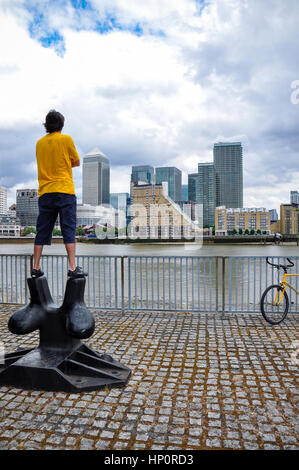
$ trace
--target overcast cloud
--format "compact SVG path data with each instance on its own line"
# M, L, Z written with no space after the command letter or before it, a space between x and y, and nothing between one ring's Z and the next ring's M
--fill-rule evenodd
M299 4L297 0L212 0L206 1L184 0L53 0L46 2L39 0L0 0L0 104L0 184L9 188L9 205L15 201L15 189L22 187L36 187L35 143L44 133L42 123L49 109L54 108L63 113L66 119L64 133L72 136L81 157L97 145L109 158L111 165L111 192L129 191L130 166L138 164L175 165L184 172L184 183L188 173L196 172L198 161L212 161L214 141L242 140L244 150L244 206L279 208L280 202L288 202L290 190L299 190L299 105L291 103L292 81L299 80L298 45ZM73 171L77 194L81 197L82 167Z

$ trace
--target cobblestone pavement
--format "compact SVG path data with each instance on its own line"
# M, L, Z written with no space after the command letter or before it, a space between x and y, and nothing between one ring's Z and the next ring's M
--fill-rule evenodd
M157 313L129 312L123 315L118 312L94 311L97 331L86 343L98 351L107 353L132 369L132 375L125 387L78 394L21 390L9 387L0 387L0 449L243 449L298 449L296 403L298 396L295 381L297 372L296 339L298 339L297 320L290 316L280 325L273 327L267 325L259 314L233 314ZM16 307L0 306L0 339L4 342L6 351L14 351L18 346L31 347L38 344L38 333L22 337L9 334L6 321Z

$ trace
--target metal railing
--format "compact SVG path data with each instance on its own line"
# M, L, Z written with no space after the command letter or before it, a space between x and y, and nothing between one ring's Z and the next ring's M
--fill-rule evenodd
M85 291L85 302L88 307L97 309L114 310L178 311L223 312L260 312L259 304L262 293L267 286L282 280L282 274L266 263L266 257L255 256L94 256L78 255L76 263L89 273ZM28 300L27 278L32 268L33 259L32 255L8 255L0 255L0 303L11 304L25 304ZM68 264L66 255L43 255L42 264L55 303L62 303L67 277ZM290 312L298 312L298 296L289 290ZM295 264L290 273L299 273L298 266L299 257L290 257ZM269 258L280 264L287 262L285 257ZM293 277L295 290L299 290L299 278Z

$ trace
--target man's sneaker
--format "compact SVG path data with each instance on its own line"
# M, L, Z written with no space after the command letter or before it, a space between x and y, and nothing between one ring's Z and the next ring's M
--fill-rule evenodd
M89 274L85 272L81 269L83 268L77 266L75 270L73 271L69 270L68 273L69 278L71 279L82 278L88 275Z
M43 270L42 272L41 269L33 269L31 273L31 277L33 278L37 278L43 276L44 274Z

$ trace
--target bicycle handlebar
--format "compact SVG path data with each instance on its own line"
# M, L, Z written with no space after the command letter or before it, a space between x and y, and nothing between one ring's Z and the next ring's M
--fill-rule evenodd
M294 264L289 258L286 258L287 260L290 264L288 265L276 264L272 263L269 261L269 257L267 257L266 260L267 264L271 265L278 269L282 269L286 272L287 272L287 268L289 268L295 265Z

